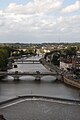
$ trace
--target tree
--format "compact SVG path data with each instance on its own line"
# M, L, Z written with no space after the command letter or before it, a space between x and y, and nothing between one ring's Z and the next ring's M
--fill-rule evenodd
M68 48L64 50L64 52L66 55L67 57L68 55L71 56L76 55L76 47L71 47L69 46Z
M60 63L60 53L59 52L55 52L54 54L53 52L53 56L51 61L54 65L58 65L59 67Z
M9 56L10 58L10 49L7 47L0 47L0 70L5 70L7 67L8 61Z

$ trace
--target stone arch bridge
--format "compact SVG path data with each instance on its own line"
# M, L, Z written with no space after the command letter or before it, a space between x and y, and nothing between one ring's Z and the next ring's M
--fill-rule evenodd
M40 71L32 72L22 72L17 71L13 72L0 72L0 76L11 76L15 79L13 80L20 80L18 79L22 76L31 76L35 77L35 80L39 80L40 81L43 76L56 76L56 80L58 80L58 76L59 76L61 75L51 72L38 72Z
M15 59L14 62L16 62L18 64L35 64L33 63L37 64L41 64L39 60L34 60L24 59L26 60L22 59L23 60L19 59Z

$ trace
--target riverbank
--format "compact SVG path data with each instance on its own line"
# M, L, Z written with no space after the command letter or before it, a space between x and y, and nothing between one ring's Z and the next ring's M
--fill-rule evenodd
M64 83L77 88L80 88L80 79L74 79L71 75L70 77L70 73L68 77L65 73L65 76L63 73L63 80L62 80ZM60 72L60 69L54 65L48 62L45 62L47 61L43 58L41 58L40 61L47 69L53 72L54 72L54 70L60 73L63 71Z
M64 79L64 83L65 83L72 86L80 89L80 79L77 79L79 80L72 78L74 77L68 76L64 76L63 79Z
M55 71L56 72L60 73L61 72L59 68L59 67L56 66L48 62L43 58L42 58L39 60L41 63L42 64L49 70L53 72Z

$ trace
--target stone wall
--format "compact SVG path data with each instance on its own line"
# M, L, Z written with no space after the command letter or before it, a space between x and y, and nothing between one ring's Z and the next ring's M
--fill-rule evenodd
M80 88L80 81L79 83L80 80L76 81L78 80L74 80L70 78L64 76L63 78L64 82L65 83L69 85L73 86L77 88Z

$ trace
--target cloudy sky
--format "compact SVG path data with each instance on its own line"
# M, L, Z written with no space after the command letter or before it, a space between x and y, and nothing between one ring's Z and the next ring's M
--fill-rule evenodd
M9 42L12 43L10 42L16 43L14 42L29 43L35 43L54 42L80 42L80 0L0 0L0 43L6 42L5 43Z

